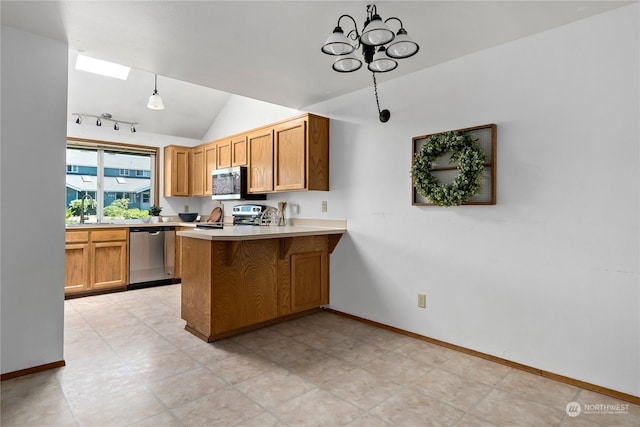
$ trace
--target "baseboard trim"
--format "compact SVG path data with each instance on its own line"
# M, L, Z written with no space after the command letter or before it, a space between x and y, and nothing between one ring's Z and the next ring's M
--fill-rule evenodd
M324 307L326 311L345 317L381 328L444 347L470 355L494 362L533 374L578 387L638 405L640 405L640 397L601 386L540 369L498 357L429 337L407 331L377 322L339 311L330 308Z
M18 377L36 373L65 366L66 364L64 360L59 361L45 364L24 369L16 371L5 373L0 375L0 381L4 381Z

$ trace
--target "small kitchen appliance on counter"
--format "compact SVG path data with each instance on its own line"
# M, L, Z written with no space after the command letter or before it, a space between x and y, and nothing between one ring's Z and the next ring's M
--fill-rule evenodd
M234 206L232 211L233 221L233 225L250 225L259 226L261 222L261 218L262 214L268 207L264 205L248 204Z

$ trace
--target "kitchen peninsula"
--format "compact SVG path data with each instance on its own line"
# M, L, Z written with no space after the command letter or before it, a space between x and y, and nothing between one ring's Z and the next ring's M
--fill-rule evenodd
M346 230L346 221L330 221L328 226L295 225L291 226L234 226L211 230L185 230L177 233L182 239L182 317L186 322L185 329L204 340L210 342L289 318L300 316L329 302L329 257Z

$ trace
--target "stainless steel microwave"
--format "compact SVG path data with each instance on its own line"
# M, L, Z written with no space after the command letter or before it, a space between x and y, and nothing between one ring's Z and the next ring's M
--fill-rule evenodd
M237 167L219 169L212 171L212 199L217 200L266 200L266 194L250 194L247 192L248 180L248 171L246 166L239 166Z

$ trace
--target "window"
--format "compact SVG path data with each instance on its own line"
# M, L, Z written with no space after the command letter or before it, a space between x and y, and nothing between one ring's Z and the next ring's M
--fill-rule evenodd
M127 220L146 216L148 209L158 198L158 175L156 168L159 149L155 147L147 147L97 141L89 141L71 138L67 142L67 166L66 189L67 222L78 222L83 205L87 221ZM86 197L84 204L80 201L86 194L96 201L93 203ZM82 175L77 174L82 170Z

